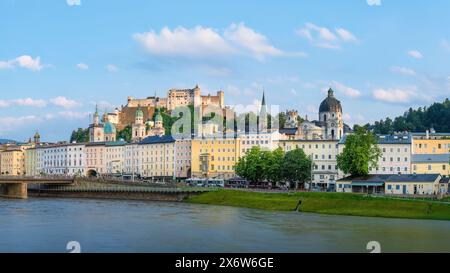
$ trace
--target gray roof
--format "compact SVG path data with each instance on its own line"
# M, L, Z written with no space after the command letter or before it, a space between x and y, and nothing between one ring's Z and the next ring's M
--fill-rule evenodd
M390 182L434 182L441 175L439 174L404 174L402 175L391 175L387 180Z
M379 144L411 144L411 135L409 134L401 134L399 135L377 135L378 143Z
M297 130L297 128L280 128L279 131L280 134L292 135L296 135L295 134Z
M351 176L340 179L337 181L342 181L361 182L378 182L382 181L383 182L388 179L390 175L386 175L382 174L380 175L376 175L358 176Z
M353 177L352 176L340 179L338 181L360 182L367 182L371 183L380 182L406 182L404 183L413 182L434 182L441 174L401 174L395 175L383 174L381 175L369 175L365 176Z
M378 142L378 144L411 144L412 140L412 138L410 134L396 134L392 135L376 135ZM347 134L344 134L341 138L339 144L345 144L347 136Z
M123 146L127 144L127 142L122 140L120 140L118 141L106 142L106 146L108 147L115 146Z
M448 184L450 180L450 177L443 177L442 179L441 177L440 183L444 184Z
M429 132L429 136L437 136L450 137L450 133L437 133L439 132L433 133ZM412 132L414 133L410 133L414 136L426 136L426 132Z
M146 138L139 143L140 145L147 144L157 144L170 143L174 143L175 141L175 139L170 135L166 135L162 136L151 136Z
M449 163L450 161L450 154L413 154L411 158L411 162L414 163Z

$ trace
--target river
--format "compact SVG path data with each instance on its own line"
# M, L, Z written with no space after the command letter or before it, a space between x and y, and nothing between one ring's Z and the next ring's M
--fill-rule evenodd
M391 219L310 214L291 212L270 212L250 209L177 203L136 201L32 198L25 200L0 199L0 252L68 252L65 247L70 240L80 242L82 252L256 252L367 252L366 246L369 241L379 241L382 252L450 252L450 221Z

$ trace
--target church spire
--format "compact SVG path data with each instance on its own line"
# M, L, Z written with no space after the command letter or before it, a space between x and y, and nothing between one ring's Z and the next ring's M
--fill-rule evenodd
M267 110L265 98L265 92L263 89L263 94L259 116L259 122L258 126L259 132L263 132L267 131L267 126L268 128L267 121L268 123Z
M266 106L265 97L265 91L263 90L262 104L262 108L264 106Z

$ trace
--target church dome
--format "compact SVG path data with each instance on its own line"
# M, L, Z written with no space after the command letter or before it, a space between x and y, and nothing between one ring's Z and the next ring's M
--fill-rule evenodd
M157 114L155 117L155 122L162 122L163 120L162 116L159 112L159 110Z
M136 111L136 112L135 116L138 117L144 118L142 117L144 117L144 113L141 109L140 106Z
M342 112L342 107L340 101L335 98L333 93L334 91L330 88L328 91L328 95L326 99L322 101L322 102L320 105L319 112Z
M116 129L114 125L110 122L106 122L104 126L104 133L107 134L114 134L116 133Z

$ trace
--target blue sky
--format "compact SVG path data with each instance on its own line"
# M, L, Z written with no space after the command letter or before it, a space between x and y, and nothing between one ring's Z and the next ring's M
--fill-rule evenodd
M132 1L80 0L2 0L0 23L0 138L28 139L38 128L44 140L67 140L74 128L89 126L88 116L96 103L109 110L126 103L127 96L144 97L156 94L163 97L170 88L189 88L199 84L205 93L224 89L226 104L258 104L264 88L268 103L278 105L283 109L296 109L304 116L316 118L318 106L325 95L324 91L331 85L343 104L345 121L350 124L371 122L387 116L398 116L410 107L419 107L450 96L450 15L450 2L445 0L426 1L388 0L362 0L334 1L255 1L160 1L138 0Z

